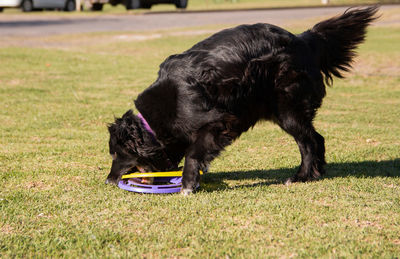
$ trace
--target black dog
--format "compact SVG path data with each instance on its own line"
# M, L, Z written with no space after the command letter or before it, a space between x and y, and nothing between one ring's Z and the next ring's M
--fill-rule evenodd
M270 120L276 123L285 131L294 137L300 149L302 161L298 171L287 183L316 179L324 173L325 155L324 138L313 128L313 120L325 94L325 84L331 84L333 76L342 77L341 71L349 71L354 54L354 50L364 39L367 27L375 18L378 7L369 7L361 9L350 9L340 16L319 23L311 29L299 35L294 35L281 28L268 24L241 25L235 28L223 30L200 42L181 54L172 55L161 64L157 80L136 99L135 104L140 113L138 117L130 110L109 126L110 137L109 148L113 159L111 171L105 183L117 183L121 176L129 170L150 171L163 171L176 169L179 162L185 157L182 184L182 194L190 194L198 185L200 176L198 170L207 168L208 164L228 145L260 120Z

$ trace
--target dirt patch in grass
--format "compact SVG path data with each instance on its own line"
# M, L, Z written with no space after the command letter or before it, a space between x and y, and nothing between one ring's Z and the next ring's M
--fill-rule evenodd
M382 59L382 57L376 54L372 54L364 55L357 57L353 65L353 70L354 74L355 74L367 77L370 76L383 76L398 77L400 74L400 53L398 54L394 54L391 59Z
M50 189L48 185L41 181L28 181L30 182L26 182L24 185L26 189L31 189L46 190Z
M394 189L399 190L400 190L400 186L392 184L384 184L383 186L386 188Z
M15 230L14 229L11 225L5 224L0 227L0 232L5 235L8 235L15 234Z
M383 13L381 17L377 22L378 25L385 26L400 26L400 8L395 8L397 9L387 10Z
M361 221L357 219L357 220L354 221L354 225L358 226L356 227L365 228L370 227L378 229L383 229L383 225L382 227L379 223L371 221Z
M190 30L188 31L167 32L163 33L141 34L123 34L114 36L113 39L120 41L143 41L161 38L163 37L178 36L189 36L200 35L211 34L215 33L220 30Z
M165 31L150 33L134 33L112 34L100 34L98 33L94 34L72 35L61 35L42 37L19 37L15 36L13 37L9 36L3 37L0 43L0 47L23 47L46 48L50 48L68 50L75 50L92 46L99 45L100 42L103 45L119 42L136 42L145 41L169 37L192 36L212 34L220 30L218 29L209 29L207 30L202 29L198 30L171 31Z

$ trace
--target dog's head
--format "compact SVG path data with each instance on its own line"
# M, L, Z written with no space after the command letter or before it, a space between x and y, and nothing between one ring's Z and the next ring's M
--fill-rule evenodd
M127 173L129 171L134 172L138 171L140 172L163 171L168 170L170 166L170 162L164 155L163 147L154 139L154 136L144 128L140 118L133 114L132 110L128 110L121 118L116 118L114 123L109 124L108 129L110 134L109 145L109 151L112 158L112 165L111 170L107 178L106 183L117 184L123 174Z

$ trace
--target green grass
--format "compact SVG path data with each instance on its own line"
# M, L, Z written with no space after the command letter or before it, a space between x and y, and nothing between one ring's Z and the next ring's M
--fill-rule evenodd
M254 258L277 257L398 257L400 253L400 54L397 46L400 39L400 26L387 27L375 27L370 30L366 42L360 49L354 72L344 80L335 80L315 121L316 128L326 138L327 158L327 175L320 181L284 186L284 180L295 173L300 157L295 142L272 123L263 122L245 134L213 162L210 173L203 178L201 191L190 197L175 195L143 195L131 193L103 184L111 163L107 147L108 137L106 125L132 106L132 100L155 79L159 63L170 54L183 51L208 35L186 36L173 36L166 34L163 38L141 41L98 40L104 38L114 39L115 34L88 34L69 37L59 36L46 38L32 47L12 47L1 45L0 54L0 257L139 257Z

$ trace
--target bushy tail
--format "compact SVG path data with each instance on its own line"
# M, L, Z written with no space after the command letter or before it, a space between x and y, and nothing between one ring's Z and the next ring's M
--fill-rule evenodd
M341 15L321 22L317 24L310 30L304 33L305 39L308 40L312 48L318 52L321 72L324 74L326 83L331 84L333 75L334 76L343 78L342 71L348 71L351 67L351 63L356 54L355 51L358 45L364 41L367 27L371 22L378 18L375 13L379 10L378 6L371 6L373 7L361 8L351 8L347 10Z

